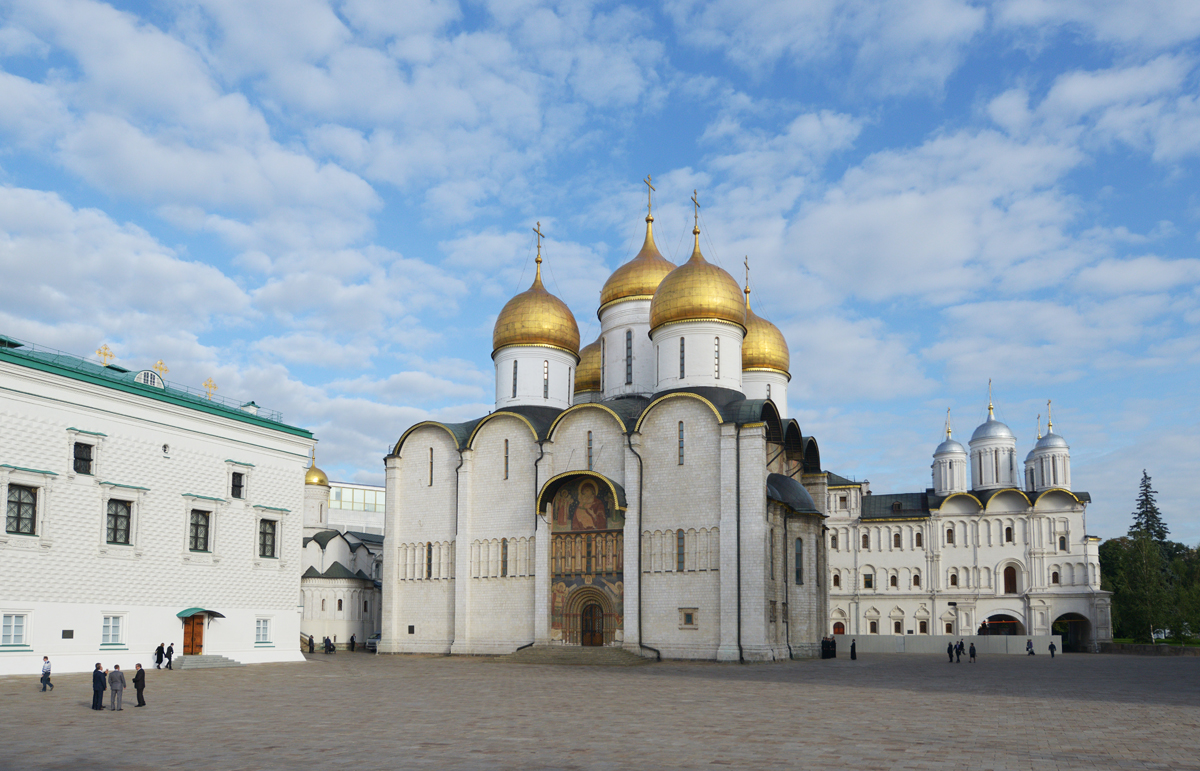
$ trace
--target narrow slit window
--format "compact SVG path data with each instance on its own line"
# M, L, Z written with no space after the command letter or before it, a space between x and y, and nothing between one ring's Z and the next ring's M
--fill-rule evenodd
M919 574L914 574L912 579L912 583L913 587L919 588L921 585L921 579Z
M1005 527L1005 543L1014 543L1013 531L1012 527Z
M714 376L717 380L720 378L720 337L714 337Z
M587 470L593 470L594 455L593 457L593 433L589 430L587 433Z
M677 572L685 572L685 546L686 542L684 530L681 529L676 532L676 560Z
M946 534L946 543L949 545L954 545L955 541L954 529L947 529Z
M518 362L515 360L513 361L512 378L512 390L511 392L512 398L516 398L517 394L518 365Z
M862 537L862 549L869 549L870 540L869 538L869 534L863 532Z
M679 360L679 376L681 380L685 377L685 339L681 337L680 339Z
M508 568L509 552L507 539L502 539L501 544L501 577L508 577Z
M432 579L433 548L432 543L427 543L425 549L426 553L425 556L426 560L425 569L425 579Z
M543 398L548 399L549 395L549 372L548 361L543 361Z
M915 546L918 548L923 548L923 534L919 532L915 534Z
M505 438L504 443L504 478L506 481L509 477L509 440Z
M431 446L429 449L428 474L428 486L433 486L434 466L434 451Z
M830 546L831 550L838 550L838 536L834 533L831 538Z
M776 532L772 529L769 533L769 576L770 580L775 580L776 544Z
M632 343L633 335L631 330L627 330L625 334L625 382L627 385L632 384L633 380L632 361Z
M684 465L684 454L685 450L684 441L684 424L681 420L678 424L678 465Z
M840 574L834 574L832 578L832 584L834 588L840 588L841 584L840 579Z
M803 575L803 540L798 537L795 541L795 584L800 585L804 584Z
M771 384L768 383L766 386L766 397L769 401L772 397L771 392Z

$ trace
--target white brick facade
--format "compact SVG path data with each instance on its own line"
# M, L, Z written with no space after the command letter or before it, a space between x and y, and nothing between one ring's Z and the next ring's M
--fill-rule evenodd
M224 614L204 621L203 652L249 662L298 659L300 546L304 470L314 442L308 432L256 418L242 419L236 409L188 405L187 399L156 398L151 386L132 386L132 374L118 388L107 385L104 369L89 363L74 376L53 365L39 368L23 365L19 348L0 359L0 500L9 500L14 485L36 490L36 526L33 533L0 532L0 614L24 617L23 641L0 647L0 674L33 673L48 654L56 671L87 671L96 663L149 666L158 643L174 643L177 656L182 653L182 610L198 607ZM107 527L108 501L131 513L127 540L121 532L111 539ZM190 520L193 510L207 514L207 549L191 550ZM273 556L259 556L259 522L275 522ZM76 473L73 460L74 444L91 445L91 473ZM115 619L119 632L106 644L101 640L106 618ZM242 474L241 499L232 490L233 473Z

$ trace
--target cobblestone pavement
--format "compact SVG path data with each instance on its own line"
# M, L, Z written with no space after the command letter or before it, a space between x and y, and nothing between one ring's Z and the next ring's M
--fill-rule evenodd
M952 665L937 657L902 655L751 665L668 662L641 667L531 666L468 658L343 654L310 656L306 663L257 665L238 669L148 672L147 708L137 710L130 690L124 714L90 711L90 675L55 676L56 691L38 693L38 676L0 678L0 769L332 769L336 768L527 769L788 768L1024 770L1065 769L1200 769L1200 659L1106 655L1008 656Z

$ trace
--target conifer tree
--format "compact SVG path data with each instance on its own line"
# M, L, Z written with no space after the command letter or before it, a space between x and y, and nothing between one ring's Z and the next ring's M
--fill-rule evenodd
M1140 487L1135 511L1132 516L1134 521L1129 530L1129 535L1135 537L1140 533L1144 533L1151 539L1161 545L1166 539L1169 533L1169 529L1163 521L1155 499L1156 492L1151 486L1151 478L1144 469Z

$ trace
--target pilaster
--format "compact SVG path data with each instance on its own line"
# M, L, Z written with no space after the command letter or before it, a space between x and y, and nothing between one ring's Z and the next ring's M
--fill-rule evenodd
M738 592L737 588L738 568L737 455L737 427L733 422L720 425L720 614L720 637L717 659L724 661L739 661L738 630Z
M635 433L630 437L629 444L624 450L625 484L627 507L625 514L624 541L624 638L623 647L640 654L640 620L638 612L641 588L640 543L640 496L642 468L635 451L640 454L642 443L641 434Z
M473 514L473 459L474 451L468 448L461 451L462 462L458 470L456 503L457 509L457 530L455 538L455 597L454 635L451 646L451 654L472 653L473 639L471 632L473 583L471 579L472 563L472 551L474 519Z

